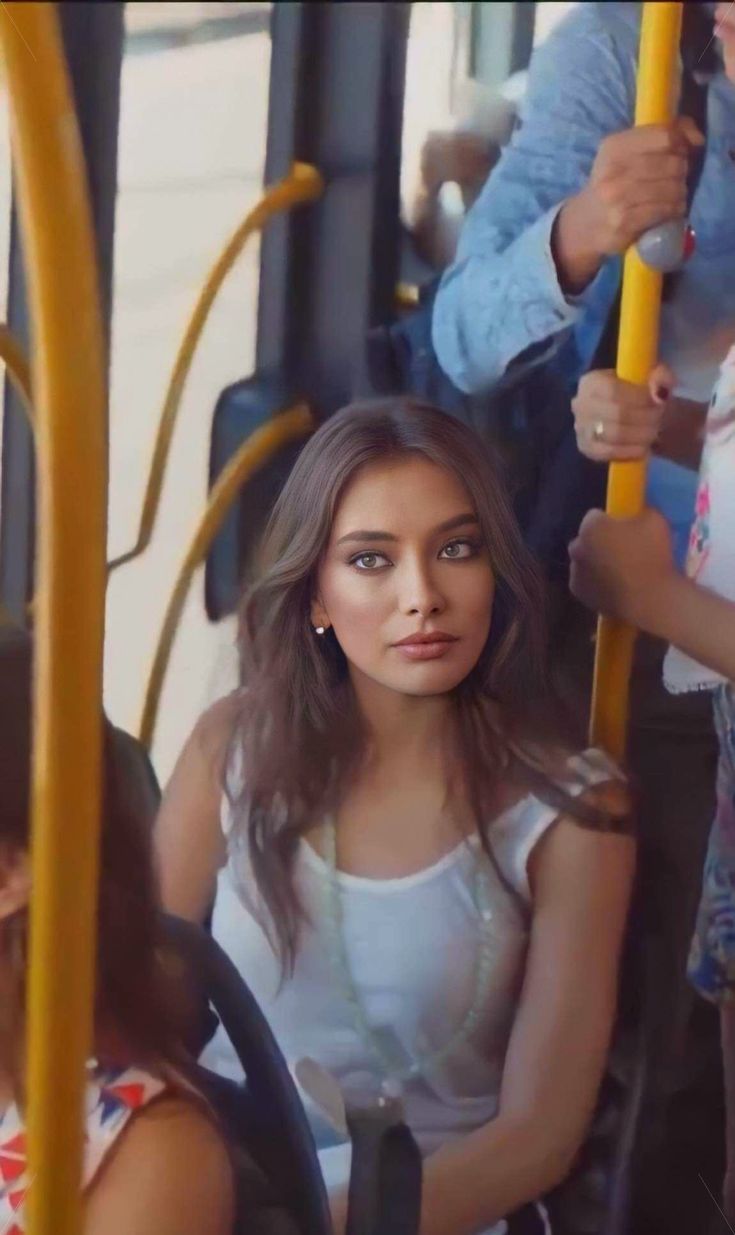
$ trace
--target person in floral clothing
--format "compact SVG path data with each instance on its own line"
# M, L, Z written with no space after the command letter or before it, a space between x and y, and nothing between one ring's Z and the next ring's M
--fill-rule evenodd
M160 962L157 907L150 855L150 824L125 779L116 732L106 723L100 874L96 949L98 957L92 1058L87 1065L84 1158L79 1187L85 1192L81 1235L231 1235L234 1216L234 1181L231 1155L208 1107L191 1083L184 1044L187 1016L177 1014L181 993ZM24 1235L36 1184L28 1169L25 1123L25 1005L28 909L32 881L28 858L31 745L31 644L24 632L0 628L0 1235Z
M686 577L675 569L670 532L662 517L651 509L635 519L616 520L596 511L587 516L571 549L573 592L590 607L668 641L671 646L664 665L664 682L671 692L712 691L720 751L717 784L717 805L704 871L702 896L688 962L688 975L700 994L720 1007L727 1104L727 1169L724 1196L729 1222L735 1221L735 346L724 360L708 414L695 518L690 537Z

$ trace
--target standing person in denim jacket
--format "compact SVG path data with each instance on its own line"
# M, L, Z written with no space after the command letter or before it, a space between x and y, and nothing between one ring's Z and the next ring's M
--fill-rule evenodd
M580 3L537 51L532 62L519 127L466 221L455 262L444 276L434 309L433 342L443 370L463 392L489 390L530 348L548 342L548 352L563 347L572 378L586 373L619 285L622 253L648 228L685 213L687 157L703 140L687 120L632 133L641 5L632 3ZM719 365L735 337L735 86L723 70L709 87L706 157L691 216L698 244L662 314L661 359L676 357L677 395L664 419L680 424L690 410L700 428ZM696 493L695 462L688 477L657 461L651 472L649 498L680 531L683 552ZM595 442L595 458L608 459L622 443L615 424L608 423L603 442ZM661 425L663 406L650 402L644 428L649 444Z
M635 3L580 3L535 53L519 126L466 222L455 263L445 274L434 309L433 340L440 363L453 382L466 392L490 391L512 366L532 355L558 353L573 381L582 376L590 364L619 286L622 254L647 229L686 213L686 176L703 138L690 118L633 132L641 5ZM698 242L661 313L660 367L649 390L626 385L608 371L583 377L574 411L580 449L598 461L644 456L658 437L661 454L650 463L647 499L671 524L678 563L682 563L694 509L699 435L717 370L735 336L735 61L729 22L709 50L725 56L708 89L706 153L690 216ZM697 697L667 698L661 683L662 643L640 638L633 684L630 758L640 782L642 838L655 871L643 912L668 941L660 965L668 1012L662 1006L660 1032L662 1077L670 1077L688 1012L684 964L699 891L694 873L701 868L713 803L710 787L717 755L706 700ZM572 655L585 655L590 642L576 633ZM698 16L712 18L715 5L702 5ZM715 16L722 23L728 6L721 5Z

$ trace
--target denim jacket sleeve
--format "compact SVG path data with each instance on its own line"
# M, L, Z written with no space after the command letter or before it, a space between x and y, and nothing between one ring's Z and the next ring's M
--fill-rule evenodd
M592 3L580 5L537 51L531 63L527 94L518 129L466 220L455 263L444 275L434 309L433 342L440 364L455 384L465 392L478 393L492 386L523 353L550 340L550 352L566 338L584 313L605 317L617 282L606 265L580 297L566 297L560 286L551 247L552 227L563 201L580 190L588 178L601 141L609 134L630 127L633 118L637 40L636 6ZM632 10L621 17L611 10Z

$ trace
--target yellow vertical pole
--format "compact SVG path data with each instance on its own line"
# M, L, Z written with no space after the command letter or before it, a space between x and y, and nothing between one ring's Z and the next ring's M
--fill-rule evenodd
M34 343L32 373L37 419L38 522L35 648L31 943L29 987L28 1120L31 1184L29 1198L29 1235L81 1235L80 1193L85 1066L91 1044L98 838L101 778L101 690L104 610L107 454L104 346L85 167L54 4L26 2L0 6L0 31L11 104L11 122Z
M652 2L643 4L635 125L667 123L674 113L683 4L676 2ZM591 741L621 759L625 752L630 677L632 666L635 632L623 624L603 618L599 622L591 720ZM628 382L645 384L657 359L662 276L645 265L632 248L626 255L624 266L617 367L618 376ZM614 516L625 517L641 513L645 499L646 466L643 461L611 464L606 509Z

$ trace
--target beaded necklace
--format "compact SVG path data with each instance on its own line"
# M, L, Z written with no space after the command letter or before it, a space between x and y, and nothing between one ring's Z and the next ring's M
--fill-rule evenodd
M325 830L325 856L328 873L326 917L329 956L335 978L351 1011L354 1025L364 1044L370 1051L383 1072L382 1090L386 1096L399 1097L403 1089L403 1084L433 1070L465 1042L477 1026L488 993L488 981L493 961L493 913L488 875L478 860L474 864L474 900L480 916L479 935L473 986L473 999L463 1021L442 1047L425 1054L417 1051L409 1064L400 1061L370 1024L352 974L345 942L343 908L337 868L337 833L334 818L328 817Z

